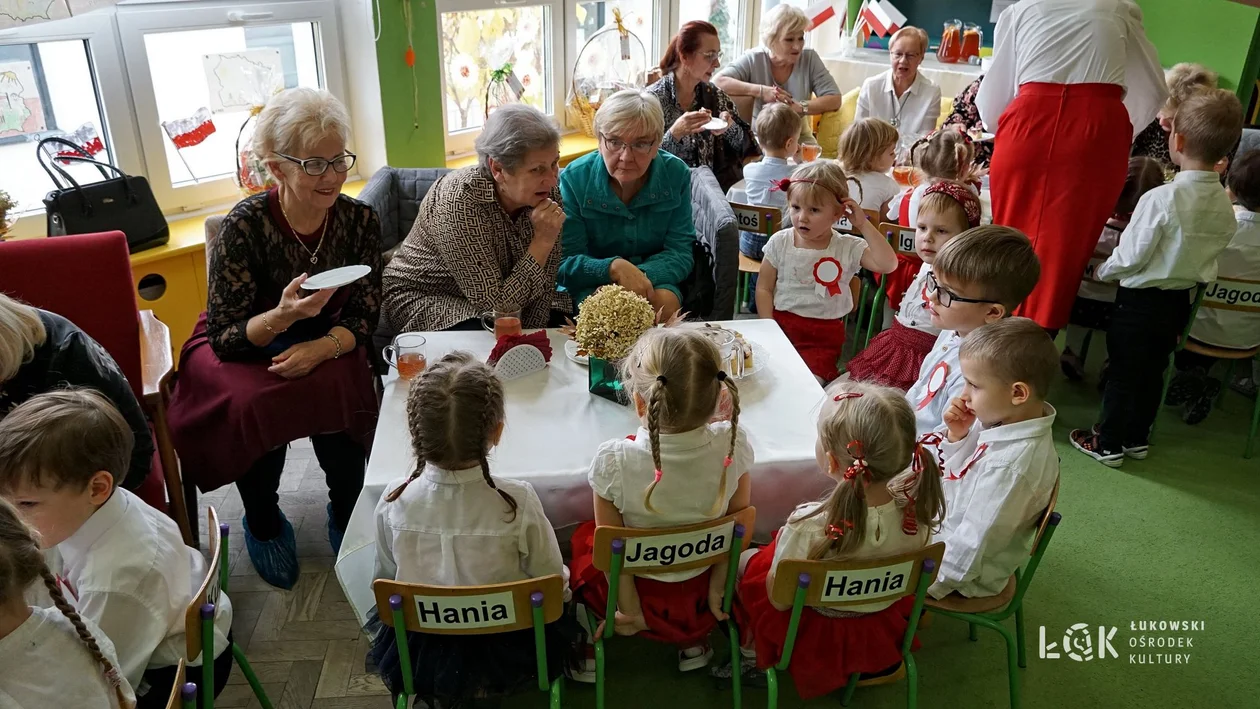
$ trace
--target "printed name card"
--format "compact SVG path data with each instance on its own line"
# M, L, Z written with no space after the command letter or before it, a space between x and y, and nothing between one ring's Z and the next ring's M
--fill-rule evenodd
M733 539L734 521L700 531L656 536L627 538L623 568L667 567L678 564L706 559L727 554Z
M1208 285L1203 298L1202 306L1208 306L1231 310L1255 311L1260 309L1260 283L1235 280L1219 280Z
M846 217L841 217L835 224L835 228L841 231L848 232L853 232L855 230L850 220Z
M915 253L915 239L916 233L914 229L898 229L894 236L895 239L894 246L897 251L910 254Z
M509 591L475 596L415 596L418 623L421 628L439 630L483 628L512 625L516 622L513 594Z
M1096 255L1089 260L1084 272L1084 280L1098 283L1102 283L1098 279L1096 273L1098 269L1107 258Z
M740 229L745 231L756 232L764 232L767 228L766 219L769 215L765 211L749 207L732 205L735 216Z
M829 572L819 599L825 602L846 602L876 600L903 592L914 565L914 560L894 565L872 568Z

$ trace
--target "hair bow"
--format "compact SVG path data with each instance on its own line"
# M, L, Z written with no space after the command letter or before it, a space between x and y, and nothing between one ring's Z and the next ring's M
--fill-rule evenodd
M852 481L859 476L864 477L867 482L871 482L871 474L869 466L865 458L863 444L857 440L852 440L846 447L846 451L853 457L853 461L846 470L843 476L844 480L848 481ZM858 487L859 497L863 488Z
M846 529L852 529L854 525L850 520L842 520L840 524L833 524L827 525L826 529L827 537L833 540L838 540L843 536Z
M860 392L843 392L832 397L834 402L838 402L850 399L859 398L864 395Z
M794 181L790 178L783 178L776 180L770 180L771 187L770 191L780 191L786 193ZM797 181L803 182L806 180L798 180Z
M980 225L982 211L979 199L971 189L960 183L952 181L942 181L933 184L925 190L924 196L935 193L942 193L952 198L962 206L970 229Z

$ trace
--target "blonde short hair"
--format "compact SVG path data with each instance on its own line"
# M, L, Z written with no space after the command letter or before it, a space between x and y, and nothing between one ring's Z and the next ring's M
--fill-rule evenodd
M771 49L787 35L806 31L810 23L808 18L802 10L786 3L781 3L764 15L760 25L760 38L762 43L767 49Z
M934 273L970 286L976 286L982 293L981 298L994 301L1004 306L1008 314L1026 298L1037 284L1040 274L1040 263L1026 235L1014 228L991 224L972 228L953 238L940 249L933 265Z
M1059 368L1059 354L1052 339L1040 325L1026 317L1011 317L983 325L969 334L961 345L960 358L975 361L1004 384L1025 383L1030 387L1035 398L1044 400Z
M1183 154L1190 158L1214 163L1229 155L1239 141L1243 125L1243 107L1235 94L1225 89L1205 89L1192 95L1180 105L1173 120L1173 133L1184 137Z
M616 136L625 139L652 138L659 142L663 137L665 129L663 111L658 98L649 91L635 89L626 89L617 92L605 100L596 113L594 120L595 131L600 134Z
M879 118L865 118L852 123L840 136L838 148L838 158L848 173L868 172L872 170L872 165L879 156L898 143L899 135L897 129L889 123Z
M906 38L910 38L916 40L919 46L919 53L921 56L926 55L929 45L929 38L927 32L920 28L912 26L904 26L892 35L888 45L890 49L899 39Z
M833 202L838 203L849 196L847 175L839 162L832 160L816 160L799 166L792 174L787 193L789 200L794 196L811 205L825 205Z
M1165 78L1169 93L1169 97L1165 105L1164 111L1169 115L1175 114L1178 107L1193 95L1206 89L1218 89L1218 74L1201 64L1183 62L1175 65L1165 72Z
M266 164L274 161L275 153L283 153L300 157L306 157L298 154L328 136L335 135L348 145L350 137L350 120L346 107L328 91L299 87L282 91L270 99L258 117L253 139L253 150L258 159Z
M46 331L36 309L0 293L0 384L12 379L18 372L21 367L32 360L36 349L43 344L46 338Z
M788 141L799 136L801 131L802 119L787 103L774 103L764 107L754 120L754 127L759 144L765 148L776 150L781 150L787 145Z

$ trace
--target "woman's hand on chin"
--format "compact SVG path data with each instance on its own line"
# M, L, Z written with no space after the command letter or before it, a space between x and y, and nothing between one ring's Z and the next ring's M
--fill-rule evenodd
M289 283L282 292L280 303L277 309L282 320L283 329L287 329L292 323L312 317L319 313L335 293L336 289L325 289L317 291L307 297L301 297L300 285L307 280L308 275L304 273Z
M307 375L323 362L333 357L336 347L326 337L315 340L296 344L272 358L273 365L268 370L287 379L297 379Z
M546 198L531 210L530 219L533 226L535 240L541 239L552 245L559 236L566 216L561 206L549 198Z
M609 274L613 283L621 286L645 298L650 300L655 289L649 278L635 265L624 259L615 259L610 267Z

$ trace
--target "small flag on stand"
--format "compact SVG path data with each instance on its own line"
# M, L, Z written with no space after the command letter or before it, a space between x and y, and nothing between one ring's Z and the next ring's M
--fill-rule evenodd
M175 146L180 149L194 146L203 142L212 134L216 132L209 108L202 107L192 117L160 123L164 130Z
M95 156L104 151L105 147L101 137L93 123L89 122L82 125L72 133L59 136L79 146L82 150L91 156ZM82 154L69 149L62 149L53 154L59 161L63 165L69 164L69 160L59 159L70 156L83 158Z
M824 0L821 2L816 2L807 7L805 14L810 19L810 23L806 31L812 31L828 20L836 15L832 0Z
M866 2L860 14L865 19L873 34L880 37L884 37L896 32L906 23L906 17L888 0L872 0Z

